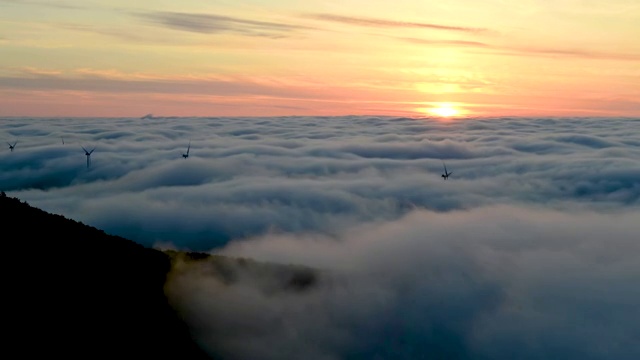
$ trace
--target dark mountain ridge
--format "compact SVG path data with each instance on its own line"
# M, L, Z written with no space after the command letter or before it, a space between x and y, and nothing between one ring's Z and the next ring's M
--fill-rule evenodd
M171 255L157 250L148 248L121 237L109 235L100 230L61 216L48 213L1 192L0 197L4 278L3 291L4 314L2 324L7 335L4 351L18 358L50 357L58 355L68 358L155 358L210 359L194 342L186 325L169 304L163 289L171 264Z

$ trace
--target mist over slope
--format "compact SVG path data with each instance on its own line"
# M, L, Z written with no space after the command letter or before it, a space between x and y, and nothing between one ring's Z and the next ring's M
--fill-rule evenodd
M210 259L173 265L166 288L169 301L184 316L199 344L214 356L235 359L405 359L428 358L467 359L635 359L640 357L640 321L638 277L640 270L640 119L618 118L465 119L458 121L371 117L310 118L159 118L147 119L12 119L0 122L0 129L10 141L21 139L14 151L0 155L0 187L49 211L69 216L145 245L182 250L187 249L249 259L247 263L220 264ZM291 286L291 273L261 267L262 261L317 269L302 287ZM97 147L88 169L80 146ZM442 180L443 160L453 173L448 181ZM181 158L191 140L189 158ZM55 142L62 135L66 144Z
M233 284L222 281L216 273L202 270L184 273L170 282L169 289L179 289L182 297L175 305L188 311L187 322L199 325L194 333L205 348L237 359L410 359L433 358L456 359L539 359L552 358L575 359L634 359L640 356L640 334L638 330L640 294L637 281L640 270L640 211L610 215L586 211L571 213L500 205L446 213L416 209L400 219L356 226L334 237L317 235L274 234L232 243L216 253L273 262L303 264L322 269L313 285L301 292L268 290L268 276L239 276Z
M99 357L116 358L127 356L142 358L160 358L171 357L184 359L205 360L210 358L194 342L187 326L170 306L163 290L167 274L172 264L168 255L60 216L47 213L15 198L7 197L3 192L0 196L0 209L3 215L2 230L4 235L2 245L4 276L3 289L5 353L22 358L63 357L73 359L82 359Z

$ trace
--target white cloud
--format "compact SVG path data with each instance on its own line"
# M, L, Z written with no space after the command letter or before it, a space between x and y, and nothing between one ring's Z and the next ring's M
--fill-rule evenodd
M4 119L0 135L6 141L20 141L15 151L1 156L0 188L32 203L151 246L155 241L174 242L176 246L204 251L234 238L257 235L272 227L287 231L312 231L330 234L359 222L397 218L414 207L445 211L495 204L534 204L558 208L588 207L600 211L616 211L628 207L637 208L640 194L639 122L632 119L490 119L453 122L376 117L310 118L287 117L283 118L209 118L99 119ZM81 147L96 147L89 171ZM441 181L442 158L453 172L451 181ZM189 160L181 157L191 139L192 147Z
M200 265L184 271L169 283L169 296L197 329L196 338L213 353L240 359L262 358L266 359L289 358L332 359L355 358L407 359L439 357L468 359L613 358L631 359L640 355L640 350L634 332L640 313L635 309L640 297L634 286L636 274L640 271L637 210L623 215L607 215L591 212L567 213L502 205L445 213L416 210L397 220L356 226L331 239L313 235L274 234L254 239L233 242L217 253L275 263L308 265L320 269L317 282L302 292L273 287L273 282L284 284L283 274L249 266Z
M618 118L482 119L442 122L436 120L379 117L187 118L157 118L149 119L3 119L0 123L0 142L19 142L15 150L0 152L0 189L33 205L151 246L219 252L267 261L307 265L321 269L320 281L306 292L274 291L270 286L282 275L246 273L232 286L205 272L173 281L175 301L186 314L202 321L192 324L206 347L231 358L291 358L328 359L415 358L427 354L449 358L555 358L632 359L640 355L635 328L640 318L635 306L640 299L635 285L640 263L637 238L640 209L640 120ZM89 170L81 146L96 147ZM453 174L449 181L441 180L442 159ZM181 158L190 140L190 158Z

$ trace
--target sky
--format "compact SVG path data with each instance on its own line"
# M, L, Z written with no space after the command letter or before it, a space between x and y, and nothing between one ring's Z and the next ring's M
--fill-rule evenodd
M529 0L445 1L399 0L392 2L355 0L333 1L252 0L248 1L86 0L0 0L0 116L61 117L136 117L151 113L160 116L325 116L334 115L433 116L638 116L640 109L640 2L636 0Z
M215 260L192 265L177 262L165 287L169 300L189 324L196 340L207 352L225 359L405 359L428 358L475 359L639 359L640 291L636 283L640 269L640 118L533 118L509 117L468 120L459 119L361 116L315 117L115 118L12 118L0 120L0 170L0 190L42 209L158 249L194 250L256 261L221 264ZM288 270L280 264L312 268L316 278L307 289L297 290L287 285ZM445 164L452 173L448 181L441 178ZM83 148L93 151L89 168Z

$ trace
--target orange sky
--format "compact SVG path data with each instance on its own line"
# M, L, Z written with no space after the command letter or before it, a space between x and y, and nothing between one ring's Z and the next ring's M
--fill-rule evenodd
M204 1L157 1L92 0L0 0L0 116L140 116L150 113L160 116L388 115L412 116L447 115L490 116L640 116L640 3L636 0L521 0L460 0L436 2L401 0L385 3L359 0L298 2L292 0Z

